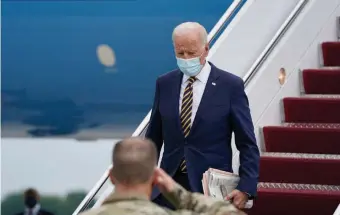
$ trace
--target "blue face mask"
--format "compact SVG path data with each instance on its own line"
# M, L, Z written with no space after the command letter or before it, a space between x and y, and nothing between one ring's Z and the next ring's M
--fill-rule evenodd
M176 56L177 62L177 64L179 68L183 73L184 74L190 77L192 76L196 76L201 70L203 66L203 65L200 64L200 57L201 56L189 59L177 58Z

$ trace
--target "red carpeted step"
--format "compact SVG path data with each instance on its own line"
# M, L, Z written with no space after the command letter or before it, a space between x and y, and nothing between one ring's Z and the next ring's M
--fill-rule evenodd
M258 196L254 203L254 205L252 209L245 211L250 215L308 215L331 215L334 213L340 202L340 186L315 185L299 184L261 183L260 183L258 185Z
M340 154L340 124L321 124L299 123L286 123L281 126L267 126L263 128L264 139L267 152L276 152L299 153L326 154Z
M340 66L340 42L325 42L321 44L322 48L322 52L323 56L324 66Z
M323 184L328 185L340 185L340 155L312 154L286 153L272 153L262 153L260 161L260 174L259 181L266 182L289 183Z
M283 101L284 106L285 122L293 122L316 123L340 123L340 96L332 95L327 96L315 95L307 95L303 97L291 98L284 98Z
M306 94L340 94L340 69L307 69L302 71L304 89Z

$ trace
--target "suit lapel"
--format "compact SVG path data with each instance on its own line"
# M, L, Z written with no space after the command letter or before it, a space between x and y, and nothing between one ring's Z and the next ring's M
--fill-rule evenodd
M194 120L191 130L189 135L193 133L196 127L205 111L210 111L206 109L211 102L211 100L216 91L217 87L217 82L216 82L219 76L217 70L217 69L213 64L209 62L209 63L211 66L211 71L207 82L205 88L203 95Z
M181 85L182 83L183 73L178 70L176 75L173 81L174 81L175 90L174 90L173 94L172 99L174 99L173 104L174 108L173 110L175 113L176 118L177 126L181 134L184 135L181 124L180 119L179 105L180 95Z

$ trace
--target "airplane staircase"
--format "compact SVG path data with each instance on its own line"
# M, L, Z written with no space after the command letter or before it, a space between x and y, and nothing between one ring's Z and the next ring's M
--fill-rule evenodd
M329 215L333 214L340 202L340 42L326 42L321 44L324 63L324 67L316 69L307 69L302 71L302 78L304 93L299 97L288 97L283 99L284 116L285 122L280 126L263 126L263 133L266 150L261 156L260 165L260 175L258 187L258 196L252 209L248 211L248 215L284 215L289 214Z
M255 200L253 208L245 210L250 215L299 215L303 214L316 215L332 215L340 203L340 42L325 42L321 45L324 64L321 68L301 70L303 92L300 97L287 97L282 100L282 106L284 110L284 123L279 126L264 126L262 129L265 148L261 154L260 167L260 174L258 186L258 196ZM97 207L114 188L108 183L108 169L79 206L73 214L74 215L90 207L91 203L96 200L95 207ZM287 30L303 8L302 3L299 10L295 10L279 30L259 59L243 79L247 85L266 59L277 43ZM228 22L238 6L240 1L235 1L235 5L231 6L221 18L209 35L209 41L213 40L224 24ZM143 136L148 124L150 111L132 136Z

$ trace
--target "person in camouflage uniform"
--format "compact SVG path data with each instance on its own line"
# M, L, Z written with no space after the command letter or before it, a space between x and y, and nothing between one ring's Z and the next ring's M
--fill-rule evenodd
M111 181L115 186L115 190L103 203L99 208L91 209L81 214L82 215L149 215L192 215L196 214L209 215L242 215L246 214L237 209L234 205L227 201L222 201L196 193L192 193L187 191L173 180L166 172L157 167L157 149L152 141L140 138L129 138L117 143L113 151L112 160L113 166L110 172L110 177ZM152 189L154 185L158 186L163 195L176 207L176 211L161 207L151 201L150 200Z

